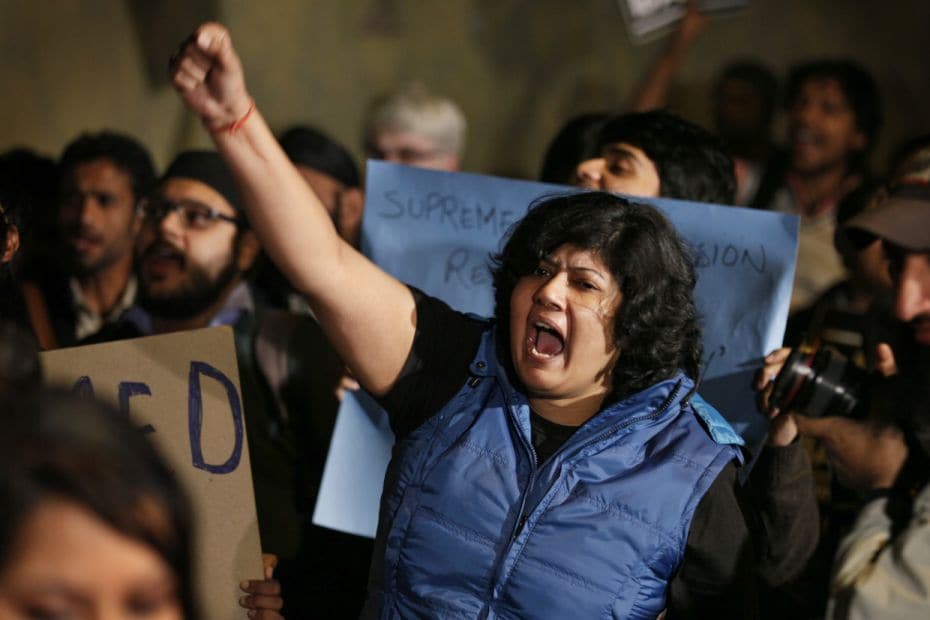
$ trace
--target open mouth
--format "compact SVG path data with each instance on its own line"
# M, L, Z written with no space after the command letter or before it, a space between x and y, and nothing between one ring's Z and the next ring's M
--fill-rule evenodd
M148 276L157 278L166 275L169 270L175 269L179 270L184 268L185 260L184 255L168 243L156 243L151 246L145 251L143 259L144 268Z
M530 351L534 356L541 358L554 358L563 352L564 348L564 338L560 332L554 327L542 321L535 321L531 326L530 334L528 340Z

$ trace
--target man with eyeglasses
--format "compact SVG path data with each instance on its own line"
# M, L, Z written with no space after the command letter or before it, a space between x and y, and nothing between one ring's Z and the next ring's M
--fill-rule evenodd
M139 298L140 305L147 313L152 325L144 330L160 333L217 325L234 325L243 313L253 312L255 307L244 278L258 256L260 245L237 208L238 198L224 166L214 152L188 151L179 155L169 167L153 194L140 201L138 211L142 225L137 246L137 271L141 284Z
M59 162L60 194L58 220L60 247L65 269L44 276L39 283L45 308L50 320L49 342L42 343L48 348L73 345L111 323L118 321L135 300L137 286L132 270L134 245L138 227L136 208L139 199L150 190L157 176L147 149L130 136L108 131L82 134L65 148Z
M343 368L313 319L261 306L254 297L247 278L261 250L257 238L244 217L231 174L217 152L188 151L176 156L152 193L138 203L140 229L136 251L136 271L139 282L138 301L120 324L107 327L88 341L101 342L222 325L233 326L263 552L276 554L280 561L276 575L284 585L286 605L294 608L305 592L292 584L298 553L306 541L312 511L338 403L333 391Z

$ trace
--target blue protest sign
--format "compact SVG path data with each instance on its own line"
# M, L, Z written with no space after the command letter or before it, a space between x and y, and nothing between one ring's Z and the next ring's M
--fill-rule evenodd
M661 199L636 199L656 206L669 218L694 251L698 281L695 296L704 335L704 373L700 393L724 415L754 450L765 438L766 422L755 409L751 378L765 353L780 346L787 317L797 246L797 217L748 209ZM500 249L502 237L538 197L579 190L560 186L460 173L445 173L369 161L366 208L362 232L362 251L391 275L445 301L458 310L491 316L493 308L488 256ZM326 521L317 521L321 505L333 506L340 489L355 489L364 483L348 484L341 473L338 487L330 482L335 472L367 471L362 477L382 480L387 460L375 463L358 439L340 436L340 430L374 425L389 433L374 412L364 410L355 400L344 404L333 438L314 521L339 529L350 509L377 513L377 496L365 505L343 505L343 510L329 512ZM352 529L355 533L373 535L374 527L367 531ZM350 424L342 420L348 415L355 420Z

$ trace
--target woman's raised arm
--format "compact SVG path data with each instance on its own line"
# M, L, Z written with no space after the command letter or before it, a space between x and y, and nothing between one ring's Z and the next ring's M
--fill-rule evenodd
M304 294L329 339L363 386L376 395L387 393L399 374L413 342L416 316L414 298L407 287L378 268L340 238L327 211L282 151L246 88L242 66L225 26L208 22L198 28L171 59L170 70L172 83L188 107L200 116L235 177L252 227L269 255L298 291Z

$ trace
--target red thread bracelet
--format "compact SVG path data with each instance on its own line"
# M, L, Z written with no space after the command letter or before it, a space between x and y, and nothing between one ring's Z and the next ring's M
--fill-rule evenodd
M225 132L231 135L235 134L239 130L240 130L249 119L255 110L255 104L254 100L251 100L249 107L242 117L227 126L212 130L212 133L221 133Z

